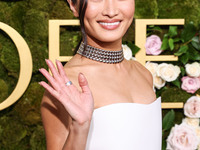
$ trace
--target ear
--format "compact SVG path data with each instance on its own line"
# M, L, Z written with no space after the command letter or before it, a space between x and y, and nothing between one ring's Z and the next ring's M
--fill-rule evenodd
M72 11L75 17L79 17L79 15L78 11L77 6L73 5L72 0L67 0L69 4L70 8Z

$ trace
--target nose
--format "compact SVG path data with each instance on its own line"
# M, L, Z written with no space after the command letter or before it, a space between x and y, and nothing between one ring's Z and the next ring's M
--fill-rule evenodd
M119 11L118 7L117 0L104 0L105 4L104 2L104 8L102 14L105 16L109 16L107 17L112 18L117 15L118 15Z

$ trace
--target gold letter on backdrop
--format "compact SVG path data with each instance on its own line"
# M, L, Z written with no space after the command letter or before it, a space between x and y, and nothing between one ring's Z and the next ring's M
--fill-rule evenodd
M15 30L9 26L1 22L0 23L0 29L4 31L4 32L8 34L15 44L18 50L20 61L20 70L18 82L14 90L10 96L0 104L0 110L2 110L8 107L17 101L22 95L25 91L29 84L31 78L32 72L32 66L33 68L32 62L32 58L29 47L21 35Z
M80 25L79 21L78 19L75 19L71 20L49 20L49 58L55 65L55 61L56 59L62 62L70 61L69 60L73 57L71 56L60 56L60 40L59 42L60 36L60 26L76 26Z

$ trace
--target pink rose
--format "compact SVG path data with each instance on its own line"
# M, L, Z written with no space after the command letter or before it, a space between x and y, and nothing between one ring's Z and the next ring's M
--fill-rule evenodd
M176 124L171 130L170 134L167 139L167 150L193 150L197 149L198 143L198 138L197 136L194 128L190 126L185 123L183 123L179 125Z
M200 79L198 78L190 77L186 76L181 78L182 82L181 88L189 93L195 93L200 87Z
M187 117L192 118L200 118L200 97L196 96L191 96L193 97L190 97L187 101L184 106L184 113Z
M162 42L159 36L155 35L151 35L150 37L147 37L145 46L146 50L146 54L154 55L158 55L163 51L161 50L160 50L162 43Z

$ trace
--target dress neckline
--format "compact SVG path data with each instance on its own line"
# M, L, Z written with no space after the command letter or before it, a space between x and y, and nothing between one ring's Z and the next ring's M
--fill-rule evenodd
M144 107L150 107L150 106L155 104L159 102L160 100L161 102L161 96L159 97L154 101L152 103L146 104L138 103L124 102L109 104L104 106L94 109L94 112L100 110L104 108L111 107L115 105L136 105Z

